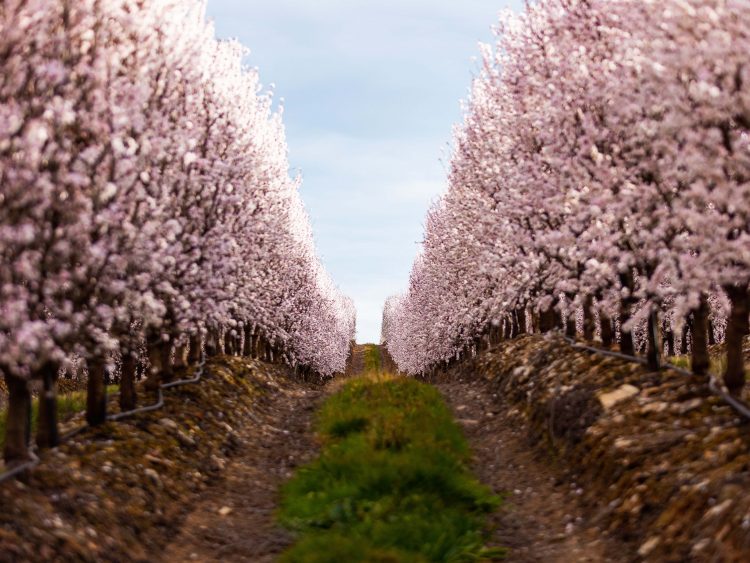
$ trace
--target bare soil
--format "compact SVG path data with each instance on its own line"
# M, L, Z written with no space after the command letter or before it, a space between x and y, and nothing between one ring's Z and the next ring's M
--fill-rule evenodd
M490 523L490 545L510 547L509 562L571 562L628 561L623 552L629 551L593 525L590 518L578 505L578 484L571 482L550 464L549 456L529 444L527 429L505 416L511 405L503 405L486 382L479 380L455 380L437 384L465 432L473 451L473 470L480 480L506 499L498 512L494 514Z
M324 388L288 382L263 398L239 434L240 443L237 453L227 465L222 482L205 490L198 498L180 533L163 553L161 560L166 562L183 561L245 561L259 563L272 561L294 541L293 537L276 523L275 514L282 484L290 478L297 467L311 460L316 454L318 449L313 437L312 416L324 393Z

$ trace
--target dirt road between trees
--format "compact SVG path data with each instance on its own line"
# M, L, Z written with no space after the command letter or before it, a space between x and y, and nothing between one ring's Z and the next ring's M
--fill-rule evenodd
M225 479L203 492L195 508L185 521L181 532L160 556L163 562L190 561L228 561L261 563L274 561L293 541L292 536L275 522L275 513L278 503L280 486L291 477L296 467L312 459L318 451L312 431L312 416L325 392L324 388L288 382L263 398L253 420L248 422L240 432L241 444L225 470Z
M500 510L494 514L490 525L492 529L491 544L511 548L507 561L528 563L535 562L622 562L631 560L632 548L605 536L578 507L576 497L586 485L568 482L561 474L550 466L548 458L526 442L526 431L503 416L503 409L510 408L499 405L489 386L478 380L467 382L461 380L437 384L464 430L474 454L473 470L481 482L489 486L498 494L506 494L505 501Z

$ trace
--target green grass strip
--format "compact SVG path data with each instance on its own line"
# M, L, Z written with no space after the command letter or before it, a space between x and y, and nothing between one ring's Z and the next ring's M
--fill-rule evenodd
M280 516L281 523L299 534L299 540L280 560L287 563L368 562L396 563L438 561L463 562L498 559L504 554L503 549L485 549L483 534L485 516L499 505L500 499L475 479L467 469L470 453L465 438L438 392L432 387L410 379L381 378L377 380L362 378L351 381L325 403L318 415L317 430L323 442L322 452L317 460L302 468L284 488Z
M382 365L380 352L380 348L376 345L366 343L364 353L364 369L365 373L380 373L382 369Z

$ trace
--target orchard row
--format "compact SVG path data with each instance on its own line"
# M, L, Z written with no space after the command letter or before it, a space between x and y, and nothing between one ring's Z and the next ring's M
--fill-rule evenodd
M205 345L218 350L218 339L235 338L257 349L271 350L287 364L326 375L343 370L355 326L354 304L337 290L317 259L308 220L298 192L299 178L290 177L281 109L274 109L272 93L262 90L257 72L243 67L244 49L235 42L217 40L200 3L171 0L7 0L0 11L0 256L0 368L11 391L6 460L26 457L28 381L43 379L46 397L54 393L55 379L76 357L86 361L89 384L89 422L96 425L105 419L102 393L105 370L121 365L123 378L130 379L145 350L153 366L166 366L174 353L183 358L188 343L194 354ZM40 445L54 445L54 412L41 415L53 425L40 430Z
M617 339L623 351L632 355L643 341L653 365L662 351L675 353L675 339L689 342L695 372L706 371L706 345L712 339L725 340L728 353L724 381L731 392L738 393L745 384L741 340L748 334L750 259L750 4L743 0L541 0L528 5L522 14L504 16L496 30L496 45L483 48L482 70L474 81L463 124L456 131L447 192L428 214L423 252L414 264L407 294L389 299L384 314L384 339L398 366L412 374L431 370L488 341L532 329L544 331L557 327L611 344Z

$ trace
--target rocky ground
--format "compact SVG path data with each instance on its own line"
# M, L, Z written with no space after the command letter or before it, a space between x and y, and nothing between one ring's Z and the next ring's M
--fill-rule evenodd
M568 526L576 504L582 512L581 526L633 546L632 552L625 548L620 554L624 559L655 561L709 561L738 562L750 560L750 425L710 392L705 378L691 378L672 371L650 372L641 365L572 348L558 337L533 335L506 342L441 376L446 382L474 382L483 398L492 397L492 405L467 406L465 418L477 421L477 412L496 412L504 421L495 431L504 444L509 429L544 455L541 463L550 465L577 499L548 537L554 537L562 524ZM518 467L517 478L529 472L523 453L514 450L511 456L496 458L498 467L509 464ZM525 503L523 487L515 487L522 491L516 504ZM460 396L456 389L447 388L448 395ZM542 489L536 496L554 497ZM607 559L615 556L603 545ZM584 549L593 546L584 537ZM477 449L481 458L481 441Z
M313 414L323 393L323 388L287 383L279 386L258 402L251 418L238 433L239 441L238 454L228 463L223 480L200 494L180 533L165 550L160 558L163 562L190 561L243 561L257 563L271 562L293 542L292 536L275 522L279 487L291 477L295 468L315 456L317 448L311 427Z
M548 455L536 449L529 443L526 429L507 417L507 407L486 381L457 379L437 385L450 405L458 421L463 427L474 454L472 469L482 482L504 497L504 503L491 520L491 545L505 546L510 549L507 561L528 563L557 562L613 562L628 561L633 548L611 537L592 523L591 516L579 504L580 487L549 463Z
M286 369L243 358L221 357L210 363L202 382L168 391L164 409L85 431L54 450L44 453L41 463L25 481L13 481L0 486L0 561L155 561L183 524L188 508L202 503L206 490L211 498L224 477L234 478L230 459L240 454L248 459L257 455L258 472L272 471L275 463L281 470L293 461L280 459L289 437L271 439L269 433L282 424L295 428L293 407L303 402L310 406L314 402ZM271 441L280 449L267 454L268 464L261 463ZM202 531L189 528L182 540ZM256 441L244 441L260 428ZM256 490L260 494L267 486L261 483ZM274 406L278 399L288 408ZM232 505L232 510L242 511L242 506Z
M506 503L490 521L491 544L511 547L510 562L593 561L750 562L750 425L710 392L706 380L668 371L650 372L641 365L576 349L558 337L533 335L506 342L450 370L435 380L466 432L475 453L473 468L480 480L506 496ZM298 465L314 457L317 448L309 423L324 394L334 391L341 381L322 387L295 381L291 371L245 358L221 357L211 362L202 383L168 391L165 409L86 431L44 456L27 480L0 484L0 561L271 561L294 540L273 522L279 488ZM356 347L348 376L364 369L363 347Z

